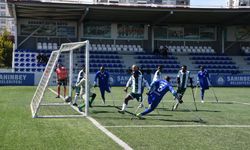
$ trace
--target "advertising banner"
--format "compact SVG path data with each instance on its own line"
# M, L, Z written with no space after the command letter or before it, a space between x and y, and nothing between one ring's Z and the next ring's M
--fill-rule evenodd
M131 75L129 74L110 74L111 87L112 86L126 86L126 84L129 79ZM151 75L144 75L144 77L148 82L150 85L151 81Z
M5 86L12 85L19 86L30 85L34 85L34 74L30 73L0 73L0 86Z
M237 86L239 87L250 86L250 75L212 75L210 76L211 84L214 86L226 86L237 87Z

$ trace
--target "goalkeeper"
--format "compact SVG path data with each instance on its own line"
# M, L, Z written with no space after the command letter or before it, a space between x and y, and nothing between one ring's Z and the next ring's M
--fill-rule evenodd
M86 80L85 67L82 67L82 69L78 74L77 82L76 82L75 86L76 90L76 94L75 96L73 105L75 106L79 106L77 104L78 97L82 97L80 98L84 99L85 91L85 82ZM89 95L91 98L91 100L89 102L89 107L92 107L92 104L96 96L96 94L91 92L90 91ZM84 103L83 105L78 107L80 112L81 110L82 112L82 108L86 105ZM89 81L89 88L93 87L92 86Z
M177 100L181 103L182 103L182 98L181 94L179 94L175 91L170 82L170 77L168 76L166 76L165 79L161 79L154 82L153 83L150 88L150 90L148 94L148 102L149 106L144 112L140 113L139 112L136 116L140 118L140 117L145 115L153 111L158 105L161 101L165 94L169 91L170 91Z

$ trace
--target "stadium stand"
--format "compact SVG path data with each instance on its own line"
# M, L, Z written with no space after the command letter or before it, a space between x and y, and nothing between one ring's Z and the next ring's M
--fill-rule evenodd
M179 46L173 45L175 46L171 45L161 45L159 49L162 47L167 47L169 53L180 54L193 53L197 54L198 53L211 54L215 53L215 50L210 46Z
M90 51L112 51L116 52L114 51L119 52L119 51L122 52L120 51L125 52L143 52L143 48L139 45L121 45L123 44L119 45L111 44L112 45L108 44L91 44L90 47Z
M191 56L190 58L197 69L202 65L206 67L206 68L210 70L210 73L227 73L236 74L241 72L239 72L239 68L237 65L233 60L232 62L232 58L228 56L220 54L210 54L209 56L200 54L192 54L189 56Z
M163 65L163 72L166 73L175 73L179 70L180 66L180 64L177 60L177 59L178 58L173 55L169 54L169 55L164 57L164 56L154 54L150 53L135 53L134 57L136 61L136 65L137 63L141 68L143 70L155 70L159 65Z
M242 50L244 54L250 55L250 47L248 46L242 46L241 49Z
M185 54L187 58L191 60L193 69L198 70L199 66L202 65L206 66L206 68L210 70L210 73L220 73L235 74L240 73L237 63L233 61L231 57L222 54L218 54L214 53L216 51L210 51L210 53L189 53L188 49L186 54L183 50L186 47L178 46L173 46L169 48L176 49L182 49L182 51L177 53L170 52L167 56L162 56L158 54L148 53L141 51L142 52L133 51L129 51L129 47L134 48L141 47L137 45L113 45L113 47L119 48L121 49L113 49L117 51L112 51L112 46L108 44L91 44L92 48L90 54L90 72L94 73L102 66L106 67L111 73L124 73L131 63L137 64L144 70L154 70L159 65L163 65L163 73L176 73L179 69L182 63L178 59L178 54ZM18 49L15 53L14 63L16 72L40 72L44 70L46 63L38 63L36 59L39 53L35 50L23 49ZM80 70L80 66L84 64L84 54L79 54L74 58L76 61L75 67L78 68L76 71ZM46 55L49 58L51 51L47 50L40 50L39 52ZM134 60L129 60L123 59L123 54L127 55L131 55L131 57L134 57ZM190 46L189 49L199 50L203 47L195 47ZM245 59L249 65L250 57L245 58ZM54 47L51 42L49 48ZM205 47L206 50L211 49L211 47ZM62 58L58 60L62 63ZM133 61L129 63L125 61ZM111 48L111 51L107 50ZM123 48L124 51L120 50ZM64 57L63 55L60 57Z

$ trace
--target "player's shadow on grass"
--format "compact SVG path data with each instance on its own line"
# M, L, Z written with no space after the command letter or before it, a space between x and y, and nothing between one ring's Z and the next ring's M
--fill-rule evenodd
M213 104L235 104L232 102L210 102Z
M172 115L160 114L150 114L147 116L158 116L161 117L159 116L165 117L174 116Z
M93 105L93 107L101 107L106 108L104 107L111 108L117 108L119 106L107 105ZM126 108L134 108L130 106L129 106Z
M109 111L101 110L99 111L93 110L90 112L94 114L105 113L115 113L113 111Z
M170 109L166 108L159 108L161 107L157 108L156 109L164 111L168 111Z
M173 122L189 122L200 123L204 124L207 122L203 120L197 120L199 119L195 120L189 120L179 119L181 120L173 119L169 119L155 118L146 118L146 120L156 120L160 121Z
M93 118L103 119L106 120L106 119L111 120L131 120L131 116L125 115L124 116L120 117L122 116L113 117L115 116L110 117L112 116L94 116Z
M199 110L199 109L196 111L197 110L192 110L192 112L216 112L220 112L222 111L214 110ZM182 109L173 111L173 112L177 111L175 112L191 112L190 110L185 109ZM171 109L170 111L172 111Z

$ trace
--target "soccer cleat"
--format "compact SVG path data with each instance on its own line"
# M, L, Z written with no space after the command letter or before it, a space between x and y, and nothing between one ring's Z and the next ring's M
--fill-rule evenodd
M180 99L179 102L180 104L183 103L183 100Z
M105 104L105 99L102 99L103 104Z
M118 110L119 113L124 114L126 112L123 110Z
M204 100L201 100L201 103L204 103Z
M89 103L89 107L93 108L91 107L93 107L91 103Z
M82 111L82 107L78 107L78 109L81 113Z
M76 107L79 106L75 103L71 105L73 105L74 106Z
M143 108L144 106L142 102L139 106L139 108Z
M173 106L172 111L173 111L177 109L179 104L180 103L177 103Z
M56 98L60 98L60 96L56 96Z
M141 118L142 118L142 117L141 113L139 113L135 115L137 116L135 117Z

